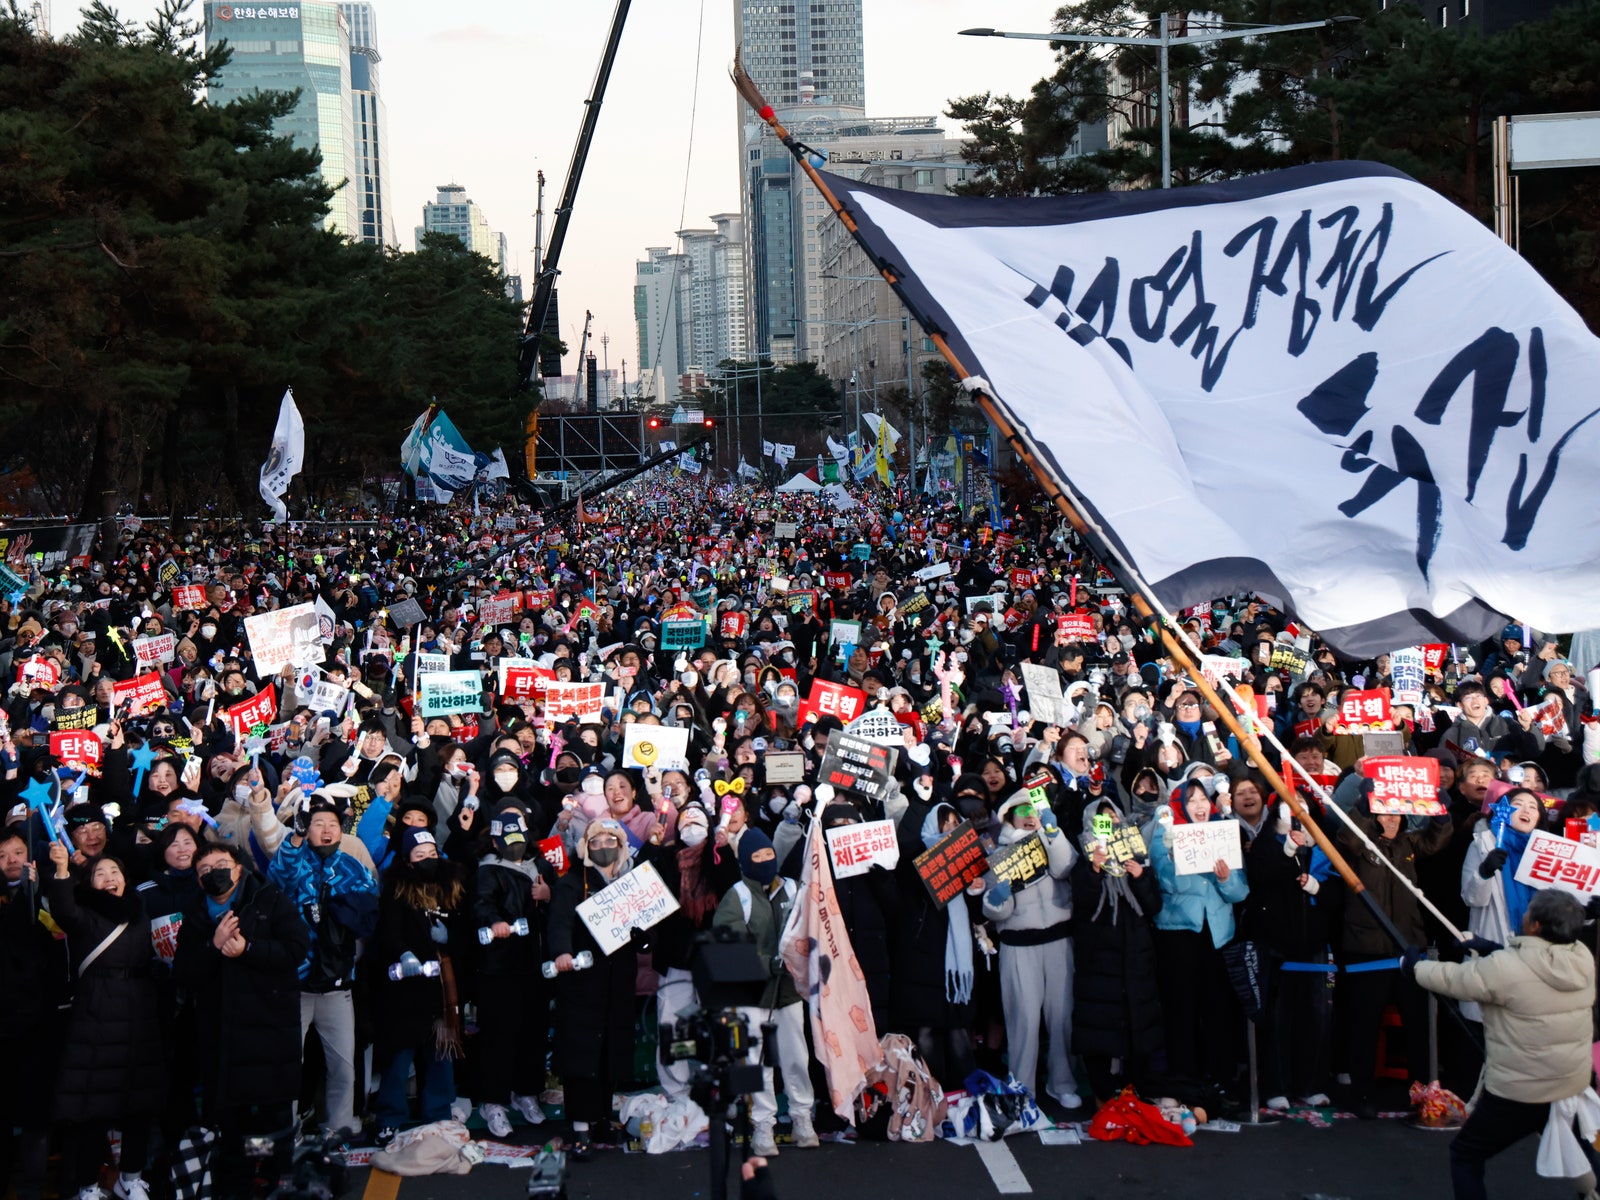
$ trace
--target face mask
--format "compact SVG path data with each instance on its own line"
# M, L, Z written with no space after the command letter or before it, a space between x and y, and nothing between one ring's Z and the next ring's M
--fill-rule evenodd
M514 862L522 861L527 851L527 846L524 841L507 845L498 846L498 856L507 861Z
M440 860L436 858L428 858L412 864L416 874L425 882L432 881L438 877L440 869Z
M692 848L702 844L707 840L708 832L706 827L696 824L689 824L679 827L679 837L685 846Z
M508 792L515 789L519 779L518 773L513 770L499 770L494 773L494 779L497 786Z
M922 801L927 802L933 793L933 784L920 779L913 783L913 790Z
M754 687L756 680L758 674L754 671L748 671L743 674L743 681L746 687Z
M233 886L232 871L226 867L215 867L204 873L200 878L200 883L205 893L213 898L220 898L228 892Z
M770 812L775 815L782 813L789 803L787 797L780 795L775 795L768 800L767 805Z
M203 638L208 640L214 637L217 632L217 626L208 624L201 626L200 631Z
M601 795L604 791L604 780L597 775L591 775L584 779L580 789L587 795Z
M621 852L620 847L596 847L590 849L589 854L590 859L595 865L603 867L610 866L617 862Z
M326 845L315 845L313 849L316 855L323 859L328 859L339 852L340 846L339 840Z
M246 783L234 785L233 793L235 800L241 804L245 803L249 800L251 793L251 787Z

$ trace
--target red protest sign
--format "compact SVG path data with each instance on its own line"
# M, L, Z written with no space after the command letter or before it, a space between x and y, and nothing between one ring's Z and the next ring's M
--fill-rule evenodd
M1348 692L1340 705L1340 725L1362 728L1389 728L1391 718L1389 692L1383 688Z
M1097 640L1092 614L1086 611L1080 611L1056 617L1057 635L1064 635L1070 642L1091 642Z
M50 734L50 753L63 764L80 766L96 777L100 776L103 763L103 745L99 737L91 730L56 732Z
M1427 671L1441 671L1449 646L1445 644L1425 644L1420 647L1424 657L1424 664Z
M741 612L728 612L721 615L719 622L719 631L722 638L737 639L744 637L748 624L748 614Z
M852 576L846 572L824 572L821 579L828 588L838 590L847 590L852 586L853 580Z
M225 709L233 730L241 737L247 735L258 726L270 725L277 713L277 698L276 689L268 686L249 699Z
M513 703L542 701L545 697L546 685L555 679L554 671L543 668L530 667L503 667L504 683L501 695L504 699Z
M1373 813L1430 816L1438 815L1446 811L1439 799L1439 761L1432 758L1401 756L1384 756L1364 759L1361 763L1362 776L1373 781L1368 805Z
M1010 571L1010 581L1013 588L1018 591L1033 587L1035 582L1035 574L1032 570L1018 568Z
M125 709L124 716L139 717L163 709L168 698L159 672L150 672L115 684L113 692L113 711Z
M987 854L970 821L963 821L956 829L929 849L916 857L913 864L935 902L942 907L959 897L968 885L983 876L988 867Z
M1562 694L1553 692L1534 709L1534 721L1547 738L1568 738L1570 734L1566 718Z
M539 853L556 869L558 876L566 874L570 865L565 848L559 835L539 841L537 845Z
M867 696L862 690L822 680L813 680L809 695L802 703L797 714L800 722L804 723L810 713L820 716L834 716L847 723L852 720L862 712Z
M35 656L19 664L17 677L18 681L45 688L54 688L60 681L60 672L54 660Z
M1003 553L1011 548L1015 542L1015 535L1007 532L1003 532L995 535L995 541L996 549Z
M200 610L207 607L205 589L198 585L180 585L172 588L172 605L175 610Z
M525 607L530 610L540 610L552 607L554 603L554 591L537 591L531 590L525 593Z

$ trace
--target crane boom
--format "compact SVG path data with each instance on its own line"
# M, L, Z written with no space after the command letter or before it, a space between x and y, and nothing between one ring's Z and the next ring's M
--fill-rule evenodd
M632 0L617 0L608 38L589 96L561 198L556 209L549 246L544 248L527 323L519 349L519 382L525 385L531 380L538 363L540 338L547 319L559 266L560 257L580 181L592 141L606 90Z

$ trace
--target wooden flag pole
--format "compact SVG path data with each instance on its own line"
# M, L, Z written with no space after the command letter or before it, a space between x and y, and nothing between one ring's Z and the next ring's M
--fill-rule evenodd
M1047 469L1030 436L1022 432L1007 409L991 394L986 380L971 375L949 346L944 336L911 304L894 270L861 245L906 308L916 317L945 361L1008 443L1027 466L1052 503L1109 568L1127 592L1141 620L1155 626L1171 656L1192 675L1198 689L1275 792L1285 802L1353 893L1361 897L1377 922L1400 948L1409 944L1296 794L1262 752L1258 739L1246 733L1232 708L1203 676L1181 630L1175 635L1176 620L1163 607L1139 572L1083 514L1084 507L1064 479L1058 479ZM737 54L731 73L736 89L786 146L833 212L860 243L860 229L807 156L811 153L777 120L775 112L742 67ZM1460 941L1466 936L1442 915L1384 856L1377 856L1444 925ZM1307 777L1327 809L1344 821L1371 850L1366 834L1333 802L1329 793Z

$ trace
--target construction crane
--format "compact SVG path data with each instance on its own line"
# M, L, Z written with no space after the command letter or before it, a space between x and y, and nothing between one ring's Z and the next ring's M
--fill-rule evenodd
M531 382L538 366L540 342L550 308L561 255L578 188L597 124L599 114L632 0L618 0L603 53L589 96L561 198L557 206L549 244L539 258L533 297L519 350L519 384L525 387Z
M586 377L584 366L592 320L592 312L586 310L585 319L577 357L578 369L574 377L577 381L574 392L573 403L573 410L578 411L580 405L584 398L584 389Z

